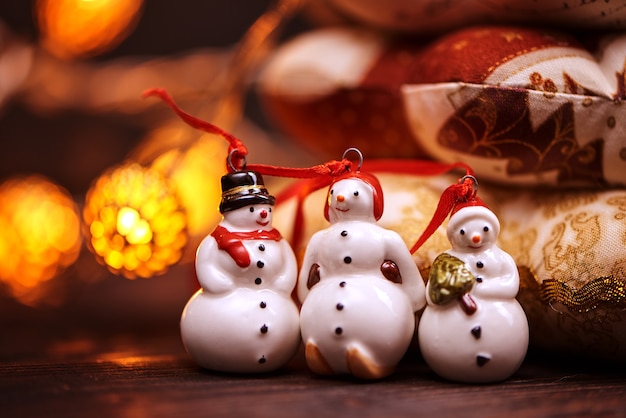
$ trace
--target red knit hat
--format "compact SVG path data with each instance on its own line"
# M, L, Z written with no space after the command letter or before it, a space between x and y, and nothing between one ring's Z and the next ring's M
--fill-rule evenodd
M450 214L448 226L448 237L450 233L450 229L454 230L461 224L467 221L467 216L473 217L478 216L490 221L495 228L496 234L498 236L500 229L500 224L497 217L487 206L481 199L475 196L470 199L456 202ZM473 213L464 215L464 214L459 215L459 217L455 217L455 214L465 208L473 208L480 209L477 211L469 211Z
M465 200L457 201L454 205L450 213L450 218L457 212L461 209L468 207L473 207L480 206L484 207L488 209L487 205L479 197L474 195L472 198Z
M384 208L384 201L382 188L377 177L370 173L357 171L355 172L348 172L334 179L330 186L331 189L335 183L345 179L358 179L366 183L372 188L374 205L373 210L373 214L377 222L382 216ZM325 220L330 221L329 216L329 208L328 199L326 199L324 210Z

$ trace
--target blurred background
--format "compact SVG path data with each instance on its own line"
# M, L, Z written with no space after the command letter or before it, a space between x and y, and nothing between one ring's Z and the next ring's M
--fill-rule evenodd
M0 334L0 359L39 355L52 334L63 344L44 348L47 355L89 350L92 336L103 333L136 335L157 330L178 334L178 322L183 306L196 288L192 257L199 242L218 223L219 178L225 171L225 140L187 127L157 98L141 99L142 91L154 87L165 87L185 110L244 139L254 162L269 164L292 164L306 161L306 156L272 131L249 85L265 53L273 43L305 28L307 24L298 13L299 1L233 0L227 2L195 0L36 0L0 2Z

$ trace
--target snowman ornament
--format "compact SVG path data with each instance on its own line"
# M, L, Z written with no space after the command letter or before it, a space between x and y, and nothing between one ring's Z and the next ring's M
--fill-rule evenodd
M383 207L382 189L375 176L357 171L341 175L330 185L324 210L329 227L314 234L307 245L298 282L298 296L302 303L300 314L302 338L304 342L306 362L312 372L322 375L337 375L346 374L365 379L380 379L392 373L408 348L415 331L415 313L425 305L425 286L418 269L402 239L397 233L378 226L376 222L382 215Z
M447 236L452 248L439 256L433 263L426 288L427 305L421 317L418 332L419 347L426 362L437 374L447 379L462 382L481 383L501 381L511 376L519 367L525 357L528 345L529 333L527 318L521 306L515 298L519 289L519 274L515 263L511 256L495 244L501 226L496 216L475 196L468 201L459 203L453 208L447 227Z
M217 371L245 373L267 372L280 368L294 356L300 344L299 313L291 294L296 285L297 267L295 256L289 244L272 225L272 209L276 200L267 192L260 174L253 171L237 171L221 177L222 197L220 208L223 218L215 230L201 242L197 250L195 267L201 289L194 294L185 306L180 323L181 335L186 350L201 367Z

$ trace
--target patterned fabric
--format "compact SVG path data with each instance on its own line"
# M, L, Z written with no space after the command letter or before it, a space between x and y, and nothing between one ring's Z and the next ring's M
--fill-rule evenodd
M327 29L309 33L278 50L259 79L259 91L269 114L291 138L329 158L334 158L349 146L358 146L367 157L430 158L446 162L463 161L472 165L481 178L509 184L568 186L626 186L626 107L620 105L625 97L626 35L619 33L594 39L587 35L584 44L572 35L563 32L507 26L462 28L433 41L392 41L362 30L346 29Z
M594 51L599 60L574 40L558 33L511 27L489 27L463 30L445 37L427 48L418 60L412 80L416 83L403 86L407 114L418 142L435 158L444 161L462 160L475 167L478 175L495 181L524 184L579 185L626 185L626 109L620 104L624 96L624 75L626 52L626 36L606 37ZM429 59L436 56L448 57L447 61Z
M519 296L531 323L531 338L536 346L570 353L591 355L607 359L626 360L626 238L626 190L549 192L514 192L498 190L492 195L500 201L499 211L503 225L501 235L502 247L513 255L520 271L522 289Z
M338 158L346 148L356 146L366 155L372 157L427 157L413 137L408 121L403 110L403 100L400 90L411 69L411 63L417 47L412 44L392 45L386 39L367 31L341 28L332 28L304 34L281 46L273 55L259 77L257 87L266 111L275 123L276 127L286 133L305 148L327 158Z

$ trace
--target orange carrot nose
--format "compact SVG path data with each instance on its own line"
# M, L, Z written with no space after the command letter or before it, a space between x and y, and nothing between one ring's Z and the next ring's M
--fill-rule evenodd
M343 202L345 199L346 198L342 195L337 195L337 201L339 202Z
M480 235L475 235L472 237L472 241L476 244L480 243L481 242L481 238Z

